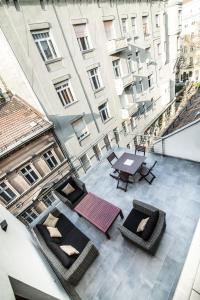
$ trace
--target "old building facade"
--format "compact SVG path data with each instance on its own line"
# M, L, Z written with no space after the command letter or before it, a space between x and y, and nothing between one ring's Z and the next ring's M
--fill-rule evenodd
M41 114L18 97L12 95L9 91L9 94L1 93L0 114L0 126L1 130L0 137L0 204L4 206L13 214L23 222L27 224L31 223L34 219L54 201L54 196L48 191L51 186L60 180L70 172L70 166L61 149L53 132L53 124L45 119Z
M83 167L85 171L109 149L118 142L122 146L132 147L134 136L144 132L174 98L174 85L175 79L174 66L179 48L179 38L181 26L181 1L174 0L164 1L125 1L116 3L115 1L73 2L58 1L52 2L34 0L36 1L2 1L0 11L1 40L7 51L2 50L0 55L4 57L8 55L8 47L14 57L17 66L30 86L39 102L26 98L31 104L44 111L48 117L55 125L55 131L64 148L77 168ZM5 81L11 81L10 70L3 68ZM119 137L118 132L130 133ZM15 86L17 94L19 88Z

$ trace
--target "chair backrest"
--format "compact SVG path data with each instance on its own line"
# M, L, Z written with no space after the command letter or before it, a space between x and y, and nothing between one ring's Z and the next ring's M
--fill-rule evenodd
M157 163L157 161L155 161L151 167L149 168L149 172L150 171L154 168Z
M113 165L112 161L115 159L119 159L118 158L114 152L112 152L107 158L107 159L111 165Z

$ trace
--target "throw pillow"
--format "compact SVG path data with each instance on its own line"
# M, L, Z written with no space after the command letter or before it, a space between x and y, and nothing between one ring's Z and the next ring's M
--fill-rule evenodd
M62 236L59 230L55 227L47 227L47 231L48 230L51 237L53 238L57 238L62 237Z
M79 254L79 251L74 248L73 246L69 245L63 245L59 247L68 255L71 256L75 254Z
M145 231L144 230L146 225L149 219L149 216L148 218L142 219L138 226L136 231L139 232Z
M59 218L54 217L50 212L47 218L43 224L43 225L47 227L47 226L50 227L55 227L59 219Z
M75 191L75 190L69 182L62 190L66 195L67 195Z

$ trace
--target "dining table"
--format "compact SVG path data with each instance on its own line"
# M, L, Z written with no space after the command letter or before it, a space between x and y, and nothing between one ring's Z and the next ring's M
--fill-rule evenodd
M115 170L121 171L126 173L130 175L134 175L140 168L141 166L144 162L146 158L145 156L135 155L135 154L124 152L112 166Z

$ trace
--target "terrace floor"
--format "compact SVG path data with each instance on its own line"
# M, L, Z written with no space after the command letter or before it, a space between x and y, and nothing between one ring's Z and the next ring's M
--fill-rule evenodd
M111 239L109 240L97 229L83 218L80 218L63 204L59 204L60 208L94 243L99 250L100 254L81 280L76 289L83 300L120 300L124 299L129 300L163 300L172 299L192 238L197 223L200 215L200 164L184 160L160 156L152 154L148 154L146 162L151 164L155 160L159 160L153 172L157 177L151 186L145 180L129 185L127 193L116 188L116 180L109 176L110 166L106 159L102 160L99 164L92 168L82 179L86 184L88 190L121 208L124 214L125 218L132 208L132 200L137 199L153 205L165 211L166 213L166 230L164 234L155 256L151 256L133 244L124 239L117 228L122 221L120 217L115 221L110 231ZM117 149L118 156L125 151L122 149Z

